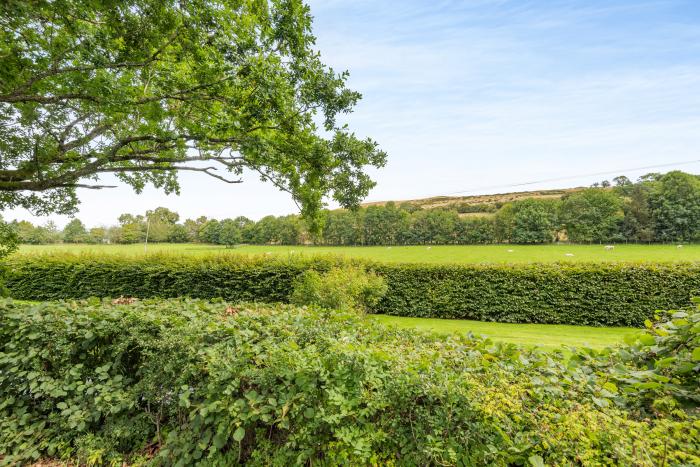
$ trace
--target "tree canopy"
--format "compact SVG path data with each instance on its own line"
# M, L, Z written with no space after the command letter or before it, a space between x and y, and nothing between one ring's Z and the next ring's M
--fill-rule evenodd
M149 183L168 192L179 192L177 172L194 170L228 183L240 183L245 170L250 170L280 189L289 192L306 216L314 220L328 195L346 207L355 206L375 184L363 170L368 166L383 167L386 156L372 139L358 139L337 117L350 112L361 95L346 87L347 72L338 73L323 64L314 46L309 8L300 0L129 0L119 1L69 0L3 1L0 9L0 209L22 205L38 213L75 213L77 204L76 188L105 188L98 176L110 172L139 192Z

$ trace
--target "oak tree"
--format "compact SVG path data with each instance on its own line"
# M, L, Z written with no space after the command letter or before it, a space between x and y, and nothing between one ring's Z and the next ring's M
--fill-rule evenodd
M73 213L77 208L76 188L107 188L99 175L112 174L139 192L149 183L169 193L179 191L177 172L196 171L228 184L241 183L244 172L251 171L280 189L290 193L304 215L314 220L328 195L344 206L355 206L375 184L365 172L367 166L383 167L386 156L373 140L357 138L337 117L349 113L361 96L346 87L347 72L339 73L323 64L314 46L309 8L300 0L36 0L0 2L0 209L23 205L37 213Z

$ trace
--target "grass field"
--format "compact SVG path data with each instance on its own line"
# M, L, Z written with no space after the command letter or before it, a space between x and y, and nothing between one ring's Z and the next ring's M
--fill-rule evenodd
M558 325L528 324L495 323L464 320L417 318L389 316L385 315L371 315L376 319L383 323L403 328L413 328L442 334L465 333L471 332L476 335L489 336L492 340L531 346L537 346L550 349L561 346L567 346L586 347L598 349L623 343L625 336L639 334L642 330L631 328L607 328L580 326Z
M300 255L333 254L356 258L367 258L379 261L394 262L465 263L521 263L544 262L593 262L614 261L637 262L663 262L700 261L700 245L686 245L679 249L676 245L616 245L613 250L607 250L601 245L475 245L451 246L338 247L245 245L231 248L215 245L191 244L148 244L147 253L165 252L192 255L233 254L264 255ZM144 244L120 245L85 245L58 244L54 245L21 245L20 253L81 252L93 252L103 254L140 255L145 253Z

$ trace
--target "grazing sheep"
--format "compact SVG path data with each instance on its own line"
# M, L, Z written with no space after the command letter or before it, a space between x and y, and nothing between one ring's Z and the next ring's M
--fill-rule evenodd
M511 249L510 249L506 251L509 253L511 253L515 251Z
M681 244L677 245L677 248L683 248L683 246L684 245Z
M612 250L616 247L613 245L607 245L603 248L605 248L605 250Z
M428 245L427 250L430 250L432 248L429 246Z
M570 257L576 256L572 253L566 253L565 256Z

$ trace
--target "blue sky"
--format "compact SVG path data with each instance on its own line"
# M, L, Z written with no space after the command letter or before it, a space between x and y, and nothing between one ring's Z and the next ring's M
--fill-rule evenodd
M358 135L372 137L390 154L387 168L372 172L378 184L367 200L406 199L462 192L468 193L513 191L508 185L564 177L572 179L531 185L529 189L585 185L609 177L580 175L610 171L635 177L649 171L624 169L700 159L700 2L695 0L639 1L461 1L313 0L314 30L323 60L337 70L350 70L350 87L360 91L364 98L346 121ZM296 211L288 196L251 178L240 186L223 185L198 174L183 175L181 196L165 196L152 189L137 197L128 187L102 192L81 192L83 203L79 217L89 225L112 223L121 212L139 212L161 205L177 210L184 217L233 217L240 214L254 218ZM681 165L677 168L700 174L700 163ZM8 217L32 218L20 210L4 214ZM55 217L59 224L65 223L65 217Z

